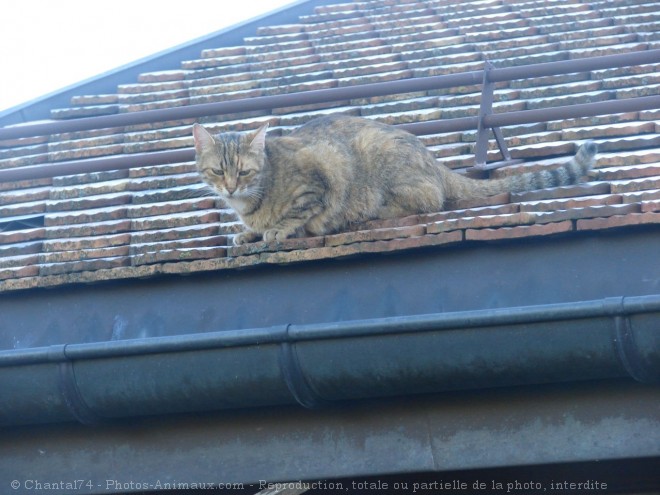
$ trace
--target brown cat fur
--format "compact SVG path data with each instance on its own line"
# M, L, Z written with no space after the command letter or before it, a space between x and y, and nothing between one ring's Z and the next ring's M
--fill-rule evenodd
M280 241L293 236L320 235L341 231L358 222L441 211L446 200L457 200L488 196L504 192L516 192L576 183L593 165L597 147L593 142L584 143L573 158L559 168L528 173L498 179L476 180L465 177L438 163L430 151L413 135L391 126L363 118L336 115L314 119L284 137L266 137L267 124L251 134L224 133L213 136L199 124L194 125L193 133L195 142L197 168L201 176L238 215L248 230L234 237L234 244L241 244L262 238L267 241Z

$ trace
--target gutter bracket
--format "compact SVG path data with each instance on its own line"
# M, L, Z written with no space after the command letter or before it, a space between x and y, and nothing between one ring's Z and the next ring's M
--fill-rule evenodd
M613 317L614 325L614 335L613 342L615 346L617 356L621 364L628 374L635 380L641 383L655 383L657 380L654 373L643 366L643 358L639 351L639 345L636 343L629 313L626 309L625 297L614 297L605 299L604 304L608 313Z
M629 316L625 314L614 316L615 334L615 343L617 355L621 363L630 376L635 380L642 383L656 383L653 374L642 365L643 359L639 352L639 347L635 340Z
M81 394L76 381L73 361L70 360L66 354L67 343L63 345L54 345L49 348L49 360L58 364L58 387L64 401L69 411L76 420L85 425L95 425L101 423L103 420L93 412L85 402Z
M524 160L513 160L507 146L500 127L492 127L492 131L503 159L498 162L488 164L487 159L490 127L485 124L485 117L492 114L495 84L491 81L490 74L495 67L489 60L486 60L483 71L482 89L478 120L477 137L475 147L475 162L474 169L480 171L487 171L505 166L519 163Z
M486 60L483 71L483 75L481 99L478 117L479 119L476 144L475 147L475 168L479 169L483 169L487 162L488 141L488 137L490 129L484 125L484 117L492 113L492 108L494 93L494 84L489 81L489 73L494 67L490 61Z
M310 409L315 409L325 407L330 403L322 398L310 385L300 365L299 359L295 347L295 343L291 341L289 330L291 325L286 325L286 340L279 344L279 363L284 380L290 392L297 402L304 407Z

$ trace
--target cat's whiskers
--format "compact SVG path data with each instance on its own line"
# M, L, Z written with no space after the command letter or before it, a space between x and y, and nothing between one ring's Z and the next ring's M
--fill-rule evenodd
M190 189L186 189L182 196L183 199L188 199L206 197L217 197L217 193L211 186L205 185L205 187L201 188Z
M263 187L251 187L247 189L246 190L246 195L249 199L258 200L264 199L263 198L264 191Z

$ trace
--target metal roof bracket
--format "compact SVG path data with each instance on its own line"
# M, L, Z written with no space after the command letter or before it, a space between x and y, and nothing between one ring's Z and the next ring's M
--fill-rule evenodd
M487 158L490 128L485 123L485 117L492 114L492 107L494 99L494 83L489 76L491 72L495 67L489 60L486 60L483 72L482 92L478 117L479 125L478 123L477 138L475 148L475 164L474 168L480 171L490 170L504 166L521 162L521 160L512 160L511 156L500 128L498 127L492 127L493 133L502 156L504 160L487 165Z

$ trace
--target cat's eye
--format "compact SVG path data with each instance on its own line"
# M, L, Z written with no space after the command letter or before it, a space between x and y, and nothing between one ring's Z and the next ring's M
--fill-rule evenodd
M224 171L221 169L215 168L210 171L215 175L220 176L224 176Z
M244 177L250 175L252 172L252 170L241 170L239 173L239 175Z

